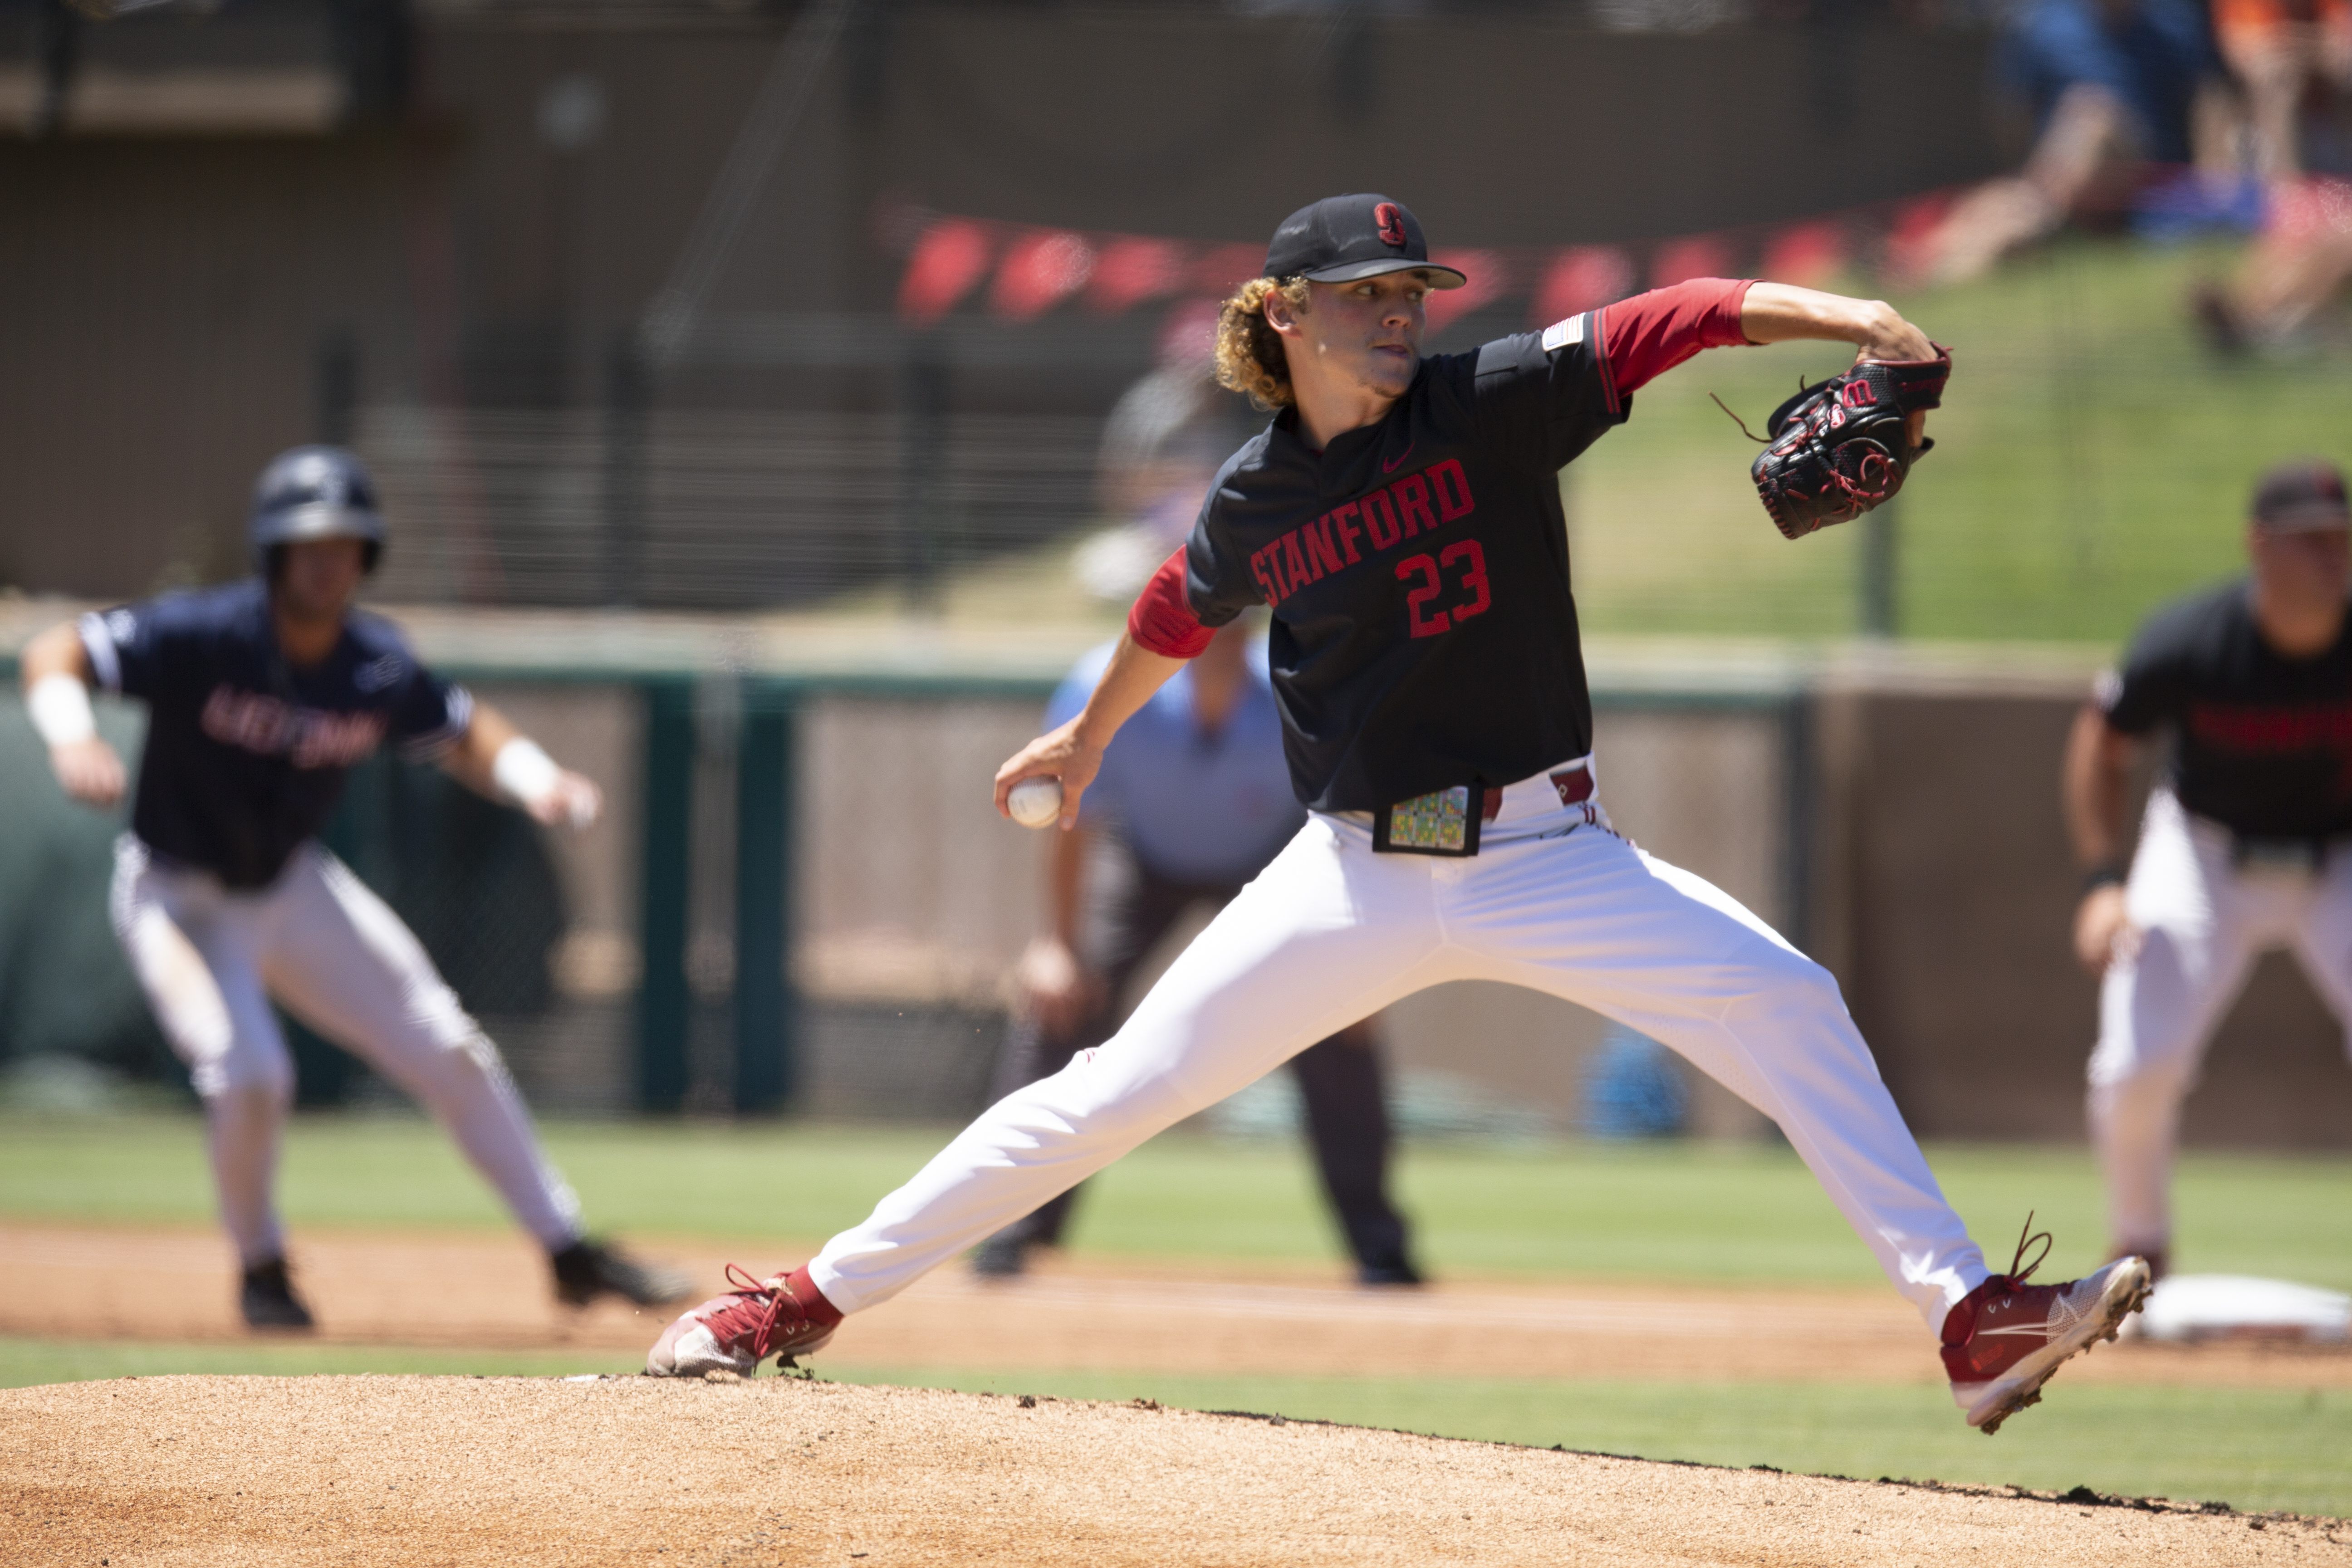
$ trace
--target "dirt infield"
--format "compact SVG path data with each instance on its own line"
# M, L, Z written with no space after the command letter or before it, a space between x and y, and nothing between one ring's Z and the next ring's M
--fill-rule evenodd
M155 1377L0 1392L0 1542L9 1563L146 1568L182 1564L708 1564L1085 1563L1878 1564L2352 1563L2352 1537L2324 1521L1714 1469L1154 1408L794 1382L664 1383L647 1379L259 1378Z
M1527 1449L1300 1422L784 1380L677 1384L635 1378L165 1377L0 1391L0 1564L467 1563L698 1564L1452 1563L1926 1564L2007 1561L2352 1563L2352 1530L2329 1522L1990 1490L1867 1484ZM1916 1317L1883 1290L1478 1281L1407 1293L1356 1291L1295 1267L1199 1268L1097 1259L1054 1262L1020 1282L984 1284L952 1268L843 1327L824 1364L1356 1374L1392 1371L1401 1344L1429 1374L1937 1381L1939 1370ZM536 1249L509 1236L306 1234L294 1254L328 1342L440 1346L639 1351L665 1316L609 1305L578 1314L553 1306ZM211 1230L113 1230L0 1225L0 1332L172 1342L242 1339L224 1244ZM2352 1354L2247 1346L2110 1348L2067 1368L2068 1379L2352 1387ZM725 1257L686 1245L649 1247L717 1289ZM1777 1312L1829 1331L1790 1342L1748 1331ZM802 1252L741 1259L766 1268Z
M1086 1369L1306 1375L1376 1375L1393 1371L1402 1345L1423 1375L1874 1381L1939 1385L1942 1372L1917 1317L1885 1289L1475 1281L1403 1293L1348 1289L1325 1273L1273 1267L1208 1273L1174 1265L1098 1259L1052 1263L1019 1282L980 1284L958 1268L940 1269L898 1300L848 1321L821 1360L901 1368ZM309 1235L294 1249L299 1274L328 1342L498 1348L566 1346L636 1352L650 1343L666 1316L608 1304L581 1314L554 1307L537 1251L519 1238L475 1233L440 1236ZM73 1338L181 1342L242 1339L226 1245L215 1232L72 1229L0 1225L0 1332ZM2256 1344L2169 1347L2125 1344L2074 1361L2063 1374L2070 1385L2094 1381L2352 1389L2352 1352ZM726 1256L654 1247L718 1290ZM1798 1339L1752 1332L1759 1321L1801 1320L1816 1331ZM766 1269L805 1255L782 1247L741 1261Z

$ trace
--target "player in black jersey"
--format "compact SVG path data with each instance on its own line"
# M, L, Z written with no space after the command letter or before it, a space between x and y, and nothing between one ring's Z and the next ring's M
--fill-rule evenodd
M2147 1289L2137 1258L2065 1285L2025 1285L2028 1268L1994 1276L1937 1186L1828 975L1723 892L1617 837L1600 808L1557 471L1627 416L1639 385L1706 348L1804 338L1853 342L1863 357L1918 362L1934 353L1927 337L1886 305L1766 283L1694 279L1455 355L1423 356L1425 294L1465 280L1430 259L1417 222L1399 203L1368 194L1316 202L1276 229L1263 276L1228 300L1221 325L1220 374L1276 413L1219 472L1191 535L1146 590L1084 713L1026 747L998 772L997 804L1024 778L1058 777L1067 827L1113 734L1215 631L1255 603L1272 606L1270 660L1295 793L1311 815L1295 838L1178 959L1110 1042L992 1108L863 1225L833 1239L812 1263L688 1312L653 1347L649 1371L749 1370L764 1353L813 1349L842 1313L871 1305L1174 1121L1237 1090L1314 1042L1402 997L1451 979L1500 979L1570 999L1664 1042L1773 1118L1941 1343L1954 1394L1971 1424L1990 1430L2032 1398L2061 1361L2113 1331Z
M2352 1024L2352 629L2345 611L2352 564L2352 529L2343 473L2325 462L2295 461L2272 469L2255 489L2246 539L2252 574L2165 607L2142 627L2120 672L2103 678L2073 730L2063 774L2068 822L2087 878L2074 928L2078 958L2103 979L2098 1042L2089 1066L2089 1118L2105 1176L2116 1250L2146 1256L2160 1274L2172 1244L2168 1192L2179 1110L2213 1030L2262 951L2289 946L2336 1016ZM2144 742L2162 730L2172 747L2126 868L2124 835L2128 768Z

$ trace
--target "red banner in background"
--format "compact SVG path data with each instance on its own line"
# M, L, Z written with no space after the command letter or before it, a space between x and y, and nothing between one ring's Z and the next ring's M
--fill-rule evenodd
M1735 264L1731 245L1718 235L1701 235L1665 241L1657 247L1653 257L1648 285L1652 289L1664 288L1698 278L1724 277L1733 273Z
M1822 221L1794 225L1775 234L1764 248L1758 269L1761 277L1803 287L1819 287L1834 279L1851 267L1853 258L1851 238L1843 226L1834 222Z
M1140 305L1178 292L1189 282L1185 247L1174 241L1132 237L1117 237L1105 245L1097 256L1085 301L1087 310L1100 315L1118 315Z
M1427 329L1433 335L1455 321L1508 295L1511 290L1510 265L1500 252L1493 250L1440 250L1431 258L1463 273L1468 280L1463 287L1450 290L1432 290L1426 297Z
M1547 325L1627 296L1633 289L1633 268L1631 256L1617 247L1601 246L1572 247L1556 254L1547 268L1534 299L1534 315Z
M1075 232L1057 230L1026 234L1010 243L999 262L989 302L993 314L1011 321L1026 321L1045 312L1086 286L1094 272L1097 252L1085 237Z
M941 218L928 226L912 248L898 297L900 318L911 326L929 326L953 309L983 277L992 259L993 242L988 226L970 219Z
M1897 201L1790 222L1663 237L1640 244L1442 250L1433 258L1466 274L1466 287L1431 294L1427 310L1432 334L1504 302L1525 300L1519 325L1537 328L1625 297L1642 287L1664 287L1696 277L1748 275L1810 286L1876 272L1948 211L1954 192L1934 191ZM909 327L928 327L977 299L999 321L1024 323L1065 308L1108 319L1178 300L1196 310L1260 273L1262 246L1017 226L958 216L936 216L924 222L908 257L898 293L898 314Z

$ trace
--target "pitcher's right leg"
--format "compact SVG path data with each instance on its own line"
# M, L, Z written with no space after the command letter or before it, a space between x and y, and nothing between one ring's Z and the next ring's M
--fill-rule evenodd
M1443 948L1433 915L1428 859L1340 854L1333 826L1313 817L1294 840L1180 956L1111 1040L993 1105L858 1226L835 1237L804 1269L747 1283L673 1321L648 1355L648 1373L691 1375L719 1368L747 1373L768 1353L790 1355L822 1343L841 1314L884 1302L937 1265L1103 1167L1158 1131L1240 1089L1306 1047L1409 993L1450 977L1460 953Z
M1228 905L1170 968L1110 1041L994 1105L857 1227L833 1239L809 1268L818 1289L845 1312L880 1302L1001 1224L1096 1172L1164 1128L1234 1093L1313 1043L1444 975L1425 858L1340 854L1331 826L1313 817L1282 854Z
M1484 870L1446 910L1450 928L1480 949L1485 977L1516 982L1573 1001L1652 1037L1773 1119L1898 1290L1912 1302L1931 1331L1987 1275L1984 1258L1942 1194L1844 1006L1835 979L1736 900L1697 876L1652 858L1597 824L1561 837L1510 846L1472 863Z

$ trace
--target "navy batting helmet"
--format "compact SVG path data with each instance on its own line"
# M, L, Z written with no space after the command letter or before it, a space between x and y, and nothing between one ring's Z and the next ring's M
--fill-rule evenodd
M367 569L374 569L387 536L372 477L355 455L341 447L313 444L283 451L266 467L257 485L249 519L249 544L256 569L268 573L270 550L277 546L311 539L347 537L364 541Z

